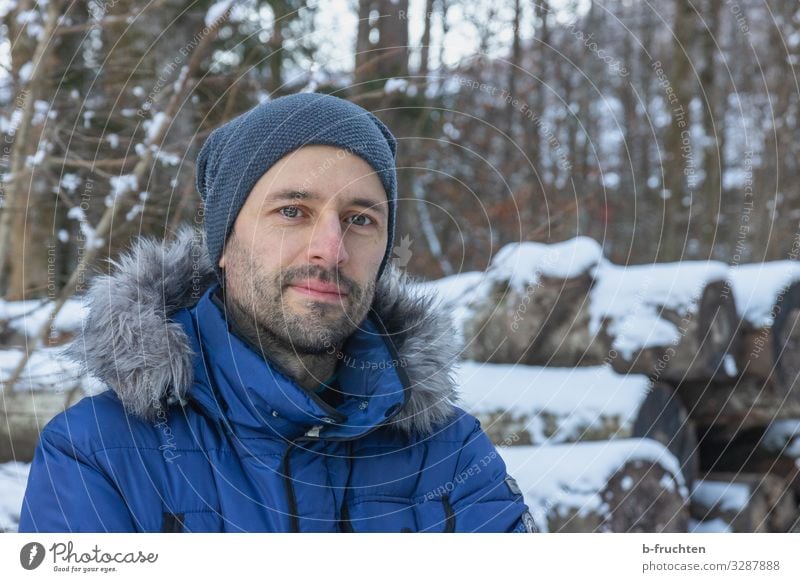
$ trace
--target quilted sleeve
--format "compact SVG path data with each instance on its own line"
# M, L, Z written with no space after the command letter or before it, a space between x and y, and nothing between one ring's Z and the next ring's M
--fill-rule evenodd
M30 470L20 515L19 532L134 532L136 528L126 503L116 488L93 460L93 456L76 449L69 439L45 427L40 436Z
M514 479L507 473L506 466L499 453L481 427L478 419L474 419L474 427L464 443L459 458L458 471L453 478L453 486L449 499L455 524L455 531L464 532L519 532L536 533L537 529L521 492Z

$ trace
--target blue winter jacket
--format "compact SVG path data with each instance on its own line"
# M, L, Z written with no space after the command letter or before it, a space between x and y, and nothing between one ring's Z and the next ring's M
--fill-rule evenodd
M371 313L347 342L337 369L342 401L335 408L313 392L304 390L229 328L204 246L195 232L185 227L170 245L141 238L117 265L114 275L95 277L89 292L91 311L78 338L69 346L68 355L81 358L87 370L112 389L84 399L50 421L43 430L31 468L21 513L20 532L523 532L535 530L519 489L476 419L452 404L456 397L450 370L457 355L450 324L431 299L417 292L409 278L390 265L379 282Z

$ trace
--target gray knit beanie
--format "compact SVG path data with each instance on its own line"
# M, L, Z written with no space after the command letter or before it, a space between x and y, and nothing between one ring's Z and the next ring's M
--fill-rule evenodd
M396 139L388 128L371 112L342 98L320 93L296 93L265 102L238 116L213 131L202 146L197 159L196 186L204 204L203 222L209 254L218 279L223 281L218 263L237 216L254 185L270 167L287 154L301 147L313 144L339 147L364 159L376 172L384 187L388 202L388 238L386 251L378 272L379 279L391 255L396 219Z

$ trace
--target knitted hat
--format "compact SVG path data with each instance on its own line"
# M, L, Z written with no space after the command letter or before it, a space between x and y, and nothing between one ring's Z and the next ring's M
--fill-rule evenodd
M213 131L202 146L197 159L196 186L204 203L204 227L209 254L218 279L223 281L218 263L237 216L256 182L281 158L300 147L313 144L334 146L355 154L365 160L376 172L386 192L388 204L388 234L387 247L378 272L379 279L392 252L396 217L396 139L388 128L371 112L344 99L322 93L295 93L265 102L238 116Z

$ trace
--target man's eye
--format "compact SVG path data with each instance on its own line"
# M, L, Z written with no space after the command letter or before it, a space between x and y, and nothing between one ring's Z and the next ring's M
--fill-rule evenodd
M301 211L297 206L286 206L288 207L283 207L278 210L284 216L288 218L296 218Z
M372 223L372 219L365 214L359 214L351 217L351 223L360 226L366 226ZM367 220L369 222L363 222Z

